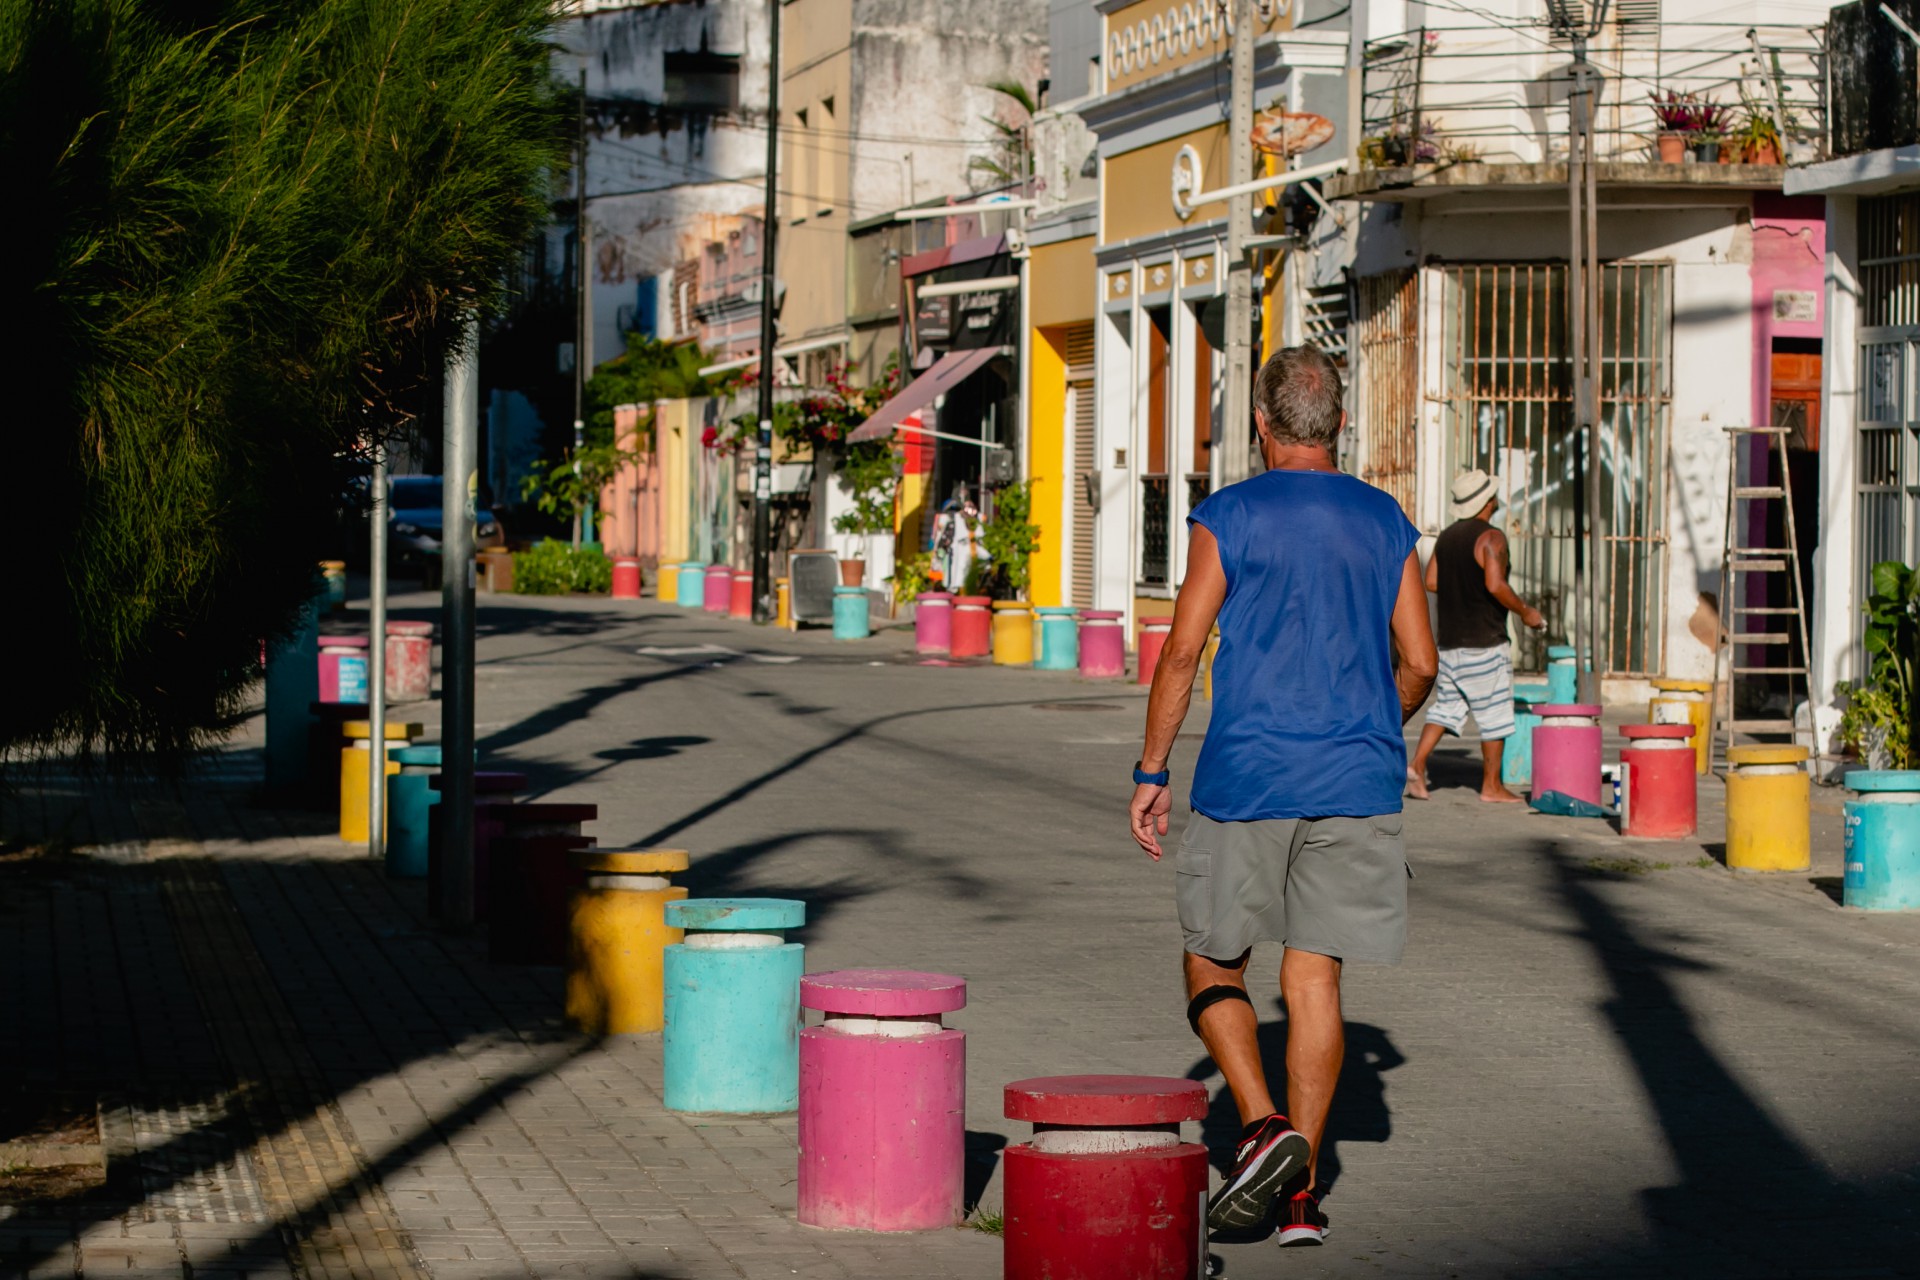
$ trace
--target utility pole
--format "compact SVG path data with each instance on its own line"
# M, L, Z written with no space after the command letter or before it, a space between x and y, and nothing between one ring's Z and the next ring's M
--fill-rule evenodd
M753 622L768 623L775 617L776 605L770 569L771 547L771 465L776 333L775 318L775 256L778 222L776 181L778 160L779 102L781 67L781 10L784 0L768 0L770 15L770 43L765 196L762 241L762 285L758 411L759 422L754 468L753 559Z
M475 922L474 805L475 714L474 697L475 633L475 571L474 549L478 411L478 318L470 314L464 318L444 372L443 431L442 771L441 776L442 836L441 919L444 927L462 932Z
M368 662L370 734L369 738L368 845L369 858L379 862L384 859L386 781L385 696L386 666L388 518L388 467L385 441L374 441L371 487L373 500L370 516L370 637Z
M1220 481L1225 486L1250 475L1253 442L1252 409L1253 360L1251 319L1254 305L1252 270L1247 241L1252 237L1252 193L1232 195L1228 205L1228 285L1226 307L1226 382L1224 416L1224 439L1220 441ZM1253 181L1252 132L1256 41L1254 0L1227 0L1232 18L1229 139L1229 184L1236 187Z
M1597 247L1596 177L1593 150L1593 91L1586 55L1589 32L1584 28L1573 31L1573 87L1569 97L1568 180L1570 250L1568 263L1569 357L1575 436L1584 444L1580 506L1584 507L1585 527L1575 545L1574 639L1580 696L1585 701L1598 703L1603 666L1600 643L1606 626L1605 618L1601 464L1596 381L1599 344L1599 273Z
M587 70L583 59L578 79L579 96L577 118L575 193L576 201L576 241L577 273L576 296L576 340L574 346L574 399L573 432L574 471L577 477L580 470L579 455L584 445L584 384L587 374L590 315L590 285L588 231L586 195L587 141L586 114L587 92ZM572 542L579 549L583 539L583 515L577 508L573 518Z

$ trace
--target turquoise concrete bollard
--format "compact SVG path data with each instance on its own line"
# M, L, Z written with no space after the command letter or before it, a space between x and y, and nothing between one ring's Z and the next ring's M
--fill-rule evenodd
M833 635L835 640L858 640L867 638L870 634L868 597L864 588L841 585L833 588Z
M1077 671L1079 660L1076 608L1069 606L1040 606L1035 611L1037 616L1035 628L1039 643L1034 665L1036 669L1063 671Z
M1920 770L1854 770L1844 775L1844 784L1857 795L1844 805L1843 906L1880 911L1920 909Z
M302 607L289 634L279 643L270 645L265 666L266 786L276 793L294 792L304 786L308 769L308 745L313 719L309 706L319 699L317 620L324 594Z
M430 851L430 808L440 801L440 792L430 785L442 764L442 747L435 745L407 746L391 752L401 771L387 778L387 837L385 857L386 874L399 878L424 878L428 875Z
M1506 786L1525 786L1530 783L1532 770L1532 730L1540 723L1540 716L1533 711L1533 706L1550 701L1550 688L1545 685L1515 685L1513 691L1515 706L1515 732L1507 739L1502 758L1501 781Z
M1547 683L1549 694L1547 701L1556 704L1574 704L1577 700L1577 672L1575 663L1576 651L1574 647L1566 645L1548 646Z
M685 899L666 904L666 925L685 931L684 941L664 949L664 1104L668 1110L703 1113L769 1114L795 1111L798 1105L799 985L804 969L804 946L784 941L784 932L804 924L805 904L794 899Z
M680 563L676 583L676 604L682 608L703 609L705 601L705 565L701 562L688 560Z

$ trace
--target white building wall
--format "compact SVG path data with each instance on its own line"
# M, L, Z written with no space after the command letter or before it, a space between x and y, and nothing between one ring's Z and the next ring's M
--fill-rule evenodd
M1859 657L1854 639L1859 606L1855 598L1855 482L1860 290L1858 280L1857 197L1828 197L1826 204L1827 245L1819 492L1822 524L1813 573L1812 610L1809 622L1811 656L1810 689L1813 707L1833 707L1835 681L1859 678Z
M1136 383L1140 376L1135 357L1137 324L1130 309L1101 315L1096 322L1097 457L1095 461L1101 504L1096 517L1094 607L1124 610L1131 614L1135 572L1133 566L1135 491L1130 467L1134 454Z

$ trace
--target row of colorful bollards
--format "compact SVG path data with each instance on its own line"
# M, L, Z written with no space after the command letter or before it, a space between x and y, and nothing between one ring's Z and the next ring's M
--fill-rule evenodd
M804 947L786 936L805 922L805 904L789 899L691 899L668 878L689 865L684 850L576 851L571 859L588 877L573 893L566 989L568 1021L594 1036L662 1032L664 1106L673 1111L702 1114L798 1114L797 1217L805 1225L829 1229L893 1232L949 1229L964 1212L966 1035L943 1020L966 1004L966 982L955 975L872 969L805 974ZM1196 1277L1204 1273L1206 1150L1178 1140L1177 1124L1205 1116L1207 1096L1197 1081L1087 1076L1021 1080L1005 1087L1005 1115L1034 1125L1033 1138L1006 1151L1004 1275L1065 1280L1111 1276ZM819 1025L804 1027L805 1010L819 1014Z

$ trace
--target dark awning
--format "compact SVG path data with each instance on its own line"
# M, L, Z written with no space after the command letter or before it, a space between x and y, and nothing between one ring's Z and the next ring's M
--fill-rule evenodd
M849 443L881 439L890 435L904 417L928 405L938 396L950 390L999 354L998 347L981 347L960 351L951 351L942 356L929 368L891 398L847 437Z

